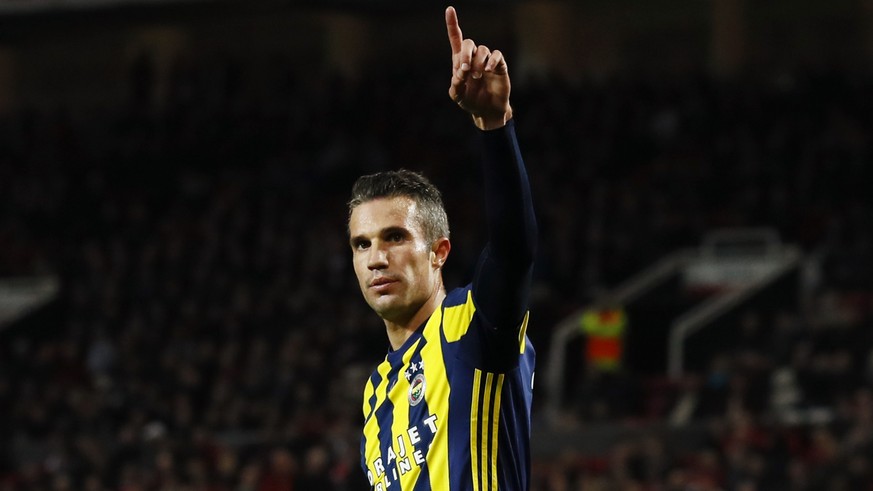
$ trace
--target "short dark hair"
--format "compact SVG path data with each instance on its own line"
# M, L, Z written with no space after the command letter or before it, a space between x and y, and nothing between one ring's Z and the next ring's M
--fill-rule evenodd
M422 174L404 169L393 171L388 171L362 176L355 182L352 188L352 195L348 204L349 216L358 205L380 198L406 197L412 199L417 205L417 219L429 243L433 242L442 237L448 238L450 233L447 216L441 194L437 188Z

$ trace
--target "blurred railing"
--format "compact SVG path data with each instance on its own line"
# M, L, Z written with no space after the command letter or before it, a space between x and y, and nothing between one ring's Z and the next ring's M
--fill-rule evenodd
M670 322L663 342L649 348L666 353L666 375L675 382L681 380L685 366L687 339L749 301L755 296L789 273L803 268L803 254L797 247L781 243L777 233L771 229L735 229L714 231L705 237L699 248L680 250L663 258L606 294L612 304L627 308L650 291L671 280L677 280L682 294L700 299L687 310L677 312ZM579 310L569 315L556 326L552 338L545 372L547 391L547 413L552 420L560 417L565 399L565 371L568 363L566 349L570 342L584 335L579 324L585 305ZM631 319L631 325L645 324L650 319ZM802 285L798 291L802 294Z
M21 318L56 298L59 290L59 279L54 276L35 276L31 277L21 277L0 279L0 330L9 324Z

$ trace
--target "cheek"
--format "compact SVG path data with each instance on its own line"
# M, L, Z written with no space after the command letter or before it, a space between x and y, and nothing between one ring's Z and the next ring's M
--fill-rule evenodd
M412 268L415 272L416 277L419 278L422 283L429 283L429 280L433 273L429 256L420 254L416 255L416 259Z
M354 271L359 283L364 281L365 275L368 269L367 268L365 262L361 260L361 258L357 256L353 256L352 260L353 266Z

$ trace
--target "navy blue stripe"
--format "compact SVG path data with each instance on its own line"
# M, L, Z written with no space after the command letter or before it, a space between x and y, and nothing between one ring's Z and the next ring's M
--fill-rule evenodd
M393 440L392 430L393 422L394 405L386 395L383 404L377 409L375 413L379 426L379 430L378 437L380 445L380 454L385 471L384 477L375 478L377 482L382 479L389 480L394 484L393 479L396 468L396 459L391 462L387 462L388 448L392 446ZM390 392L397 380L398 375L402 368L402 364L398 363L391 368L386 378L387 382L385 388L386 392Z
M476 478L479 482L479 489L484 491L485 488L483 478L484 469L482 469L482 462L481 458L484 448L487 443L482 441L483 415L485 411L484 406L484 398L485 400L487 374L484 372L480 372L480 383L478 397L478 403L476 411L477 419L476 433L478 441L478 447L472 450L475 452L472 457L476 460L476 467L480 470Z
M362 435L361 440L360 450L361 460L361 465L365 476L368 474L368 469L366 459L366 437Z
M374 411L377 398L376 391L382 379L377 369L370 378L370 382L374 388L373 395L369 398L368 402L370 406L370 411L365 419L365 423L371 417Z
M392 439L391 429L393 422L393 411L394 407L392 402L386 399L376 412L376 417L379 424L379 429L378 436L380 451L380 456L385 473L379 476L374 476L375 482L390 479L392 473L387 461L387 448L391 445Z
M489 487L485 489L490 489L490 483L494 476L495 469L492 468L491 463L497 448L492 447L492 443L494 440L494 421L491 420L494 418L494 409L498 403L496 400L499 376L495 374L492 379L493 381L492 386L490 389L491 393L490 397L491 405L488 416L488 438L486 443L487 449L487 472L486 483Z
M427 403L426 395L427 393L427 380L425 377L425 398L416 406L410 406L408 415L410 424L421 424L430 413ZM422 455L426 458L426 453L429 449L430 443L433 439L433 436L425 426L419 428L419 434L423 440L408 450L408 455L414 467L416 465L414 455L416 449L422 449ZM429 471L426 459L420 468L420 473L413 491L426 491L430 490L430 484ZM422 363L421 351L427 345L428 340L422 335L416 350L410 360L410 363ZM425 373L427 369L425 365L424 370L419 370L415 373Z
M429 472L426 461L421 467L420 474L416 481L413 491L431 491ZM415 459L410 456L410 459ZM414 461L412 465L415 465Z

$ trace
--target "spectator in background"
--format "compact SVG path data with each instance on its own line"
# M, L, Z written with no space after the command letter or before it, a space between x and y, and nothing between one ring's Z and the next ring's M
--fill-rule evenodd
M297 472L297 464L291 452L283 448L275 448L270 451L268 466L263 474L257 487L257 491L295 491L295 475Z
M330 224L345 212L336 184L408 159L410 148L437 180L446 177L436 163L476 158L465 146L442 145L466 137L443 113L434 109L432 125L410 124L419 132L401 135L386 119L407 109L379 88L391 84L408 93L421 73L370 73L357 82L312 73L307 80L277 76L262 102L227 90L220 104L210 100L225 71L202 62L184 64L168 94L146 112L110 107L98 112L25 110L4 119L0 143L0 270L5 276L57 271L65 287L55 317L0 330L0 489L31 490L70 485L75 489L141 489L153 481L157 440L145 438L152 422L179 426L181 436L202 425L216 441L234 442L239 454L233 488L255 490L277 439L286 444L297 461L305 462L304 426L317 421L307 438L321 439L333 418L346 446L328 445L331 458L357 468L358 384L382 347L355 301L339 307L324 300L357 296L346 259L326 225L311 231L325 241L305 250L300 243L302 221ZM818 407L835 414L832 422L761 427L792 450L784 479L794 487L824 489L832 475L853 476L841 485L853 487L864 479L868 411L852 410L858 386L871 383L869 220L872 125L861 104L871 80L865 75L795 73L793 85L775 87L754 78L727 83L705 78L658 85L642 80L572 85L550 80L514 86L515 105L524 109L526 124L518 128L529 158L544 169L531 178L535 195L550 196L540 211L542 268L536 272L532 314L544 329L530 336L546 338L550 318L571 312L591 280L611 286L675 247L693 245L703 230L724 225L777 225L783 239L824 255L825 300L789 314L794 325L775 347L802 387L797 408ZM694 453L677 456L665 481L688 487L694 473L723 476L745 460L727 461L716 444L709 446L717 468L703 473ZM596 460L579 456L556 469L569 473L564 485L615 486ZM729 382L737 369L728 358L710 368L716 400L698 414L722 420L727 412ZM446 190L446 200L464 210L477 188L463 177ZM173 442L174 480L184 482L188 455L209 451ZM455 241L453 277L464 277L476 258ZM339 326L350 341L342 351L320 334L326 325ZM477 221L458 211L454 226L475 243ZM336 489L361 489L359 472L349 472L347 480L332 482ZM445 94L420 92L423 107L439 108ZM606 220L574 213L598 200L620 207L590 206ZM862 458L820 459L826 446ZM312 374L326 373L337 390L325 391ZM241 63L243 86L254 86L252 68ZM313 408L352 408L313 418ZM819 426L831 429L831 442L812 436ZM257 436L250 445L233 439L239 432ZM313 318L311 311L335 313L335 318ZM323 296L307 285L322 284L329 294ZM668 101L668 89L682 95L680 101ZM751 414L757 422L769 422L767 414Z
M609 297L607 293L599 293L595 302L584 310L580 319L580 325L585 337L585 363L586 369L602 373L615 373L621 371L624 352L623 348L628 322L625 310Z

